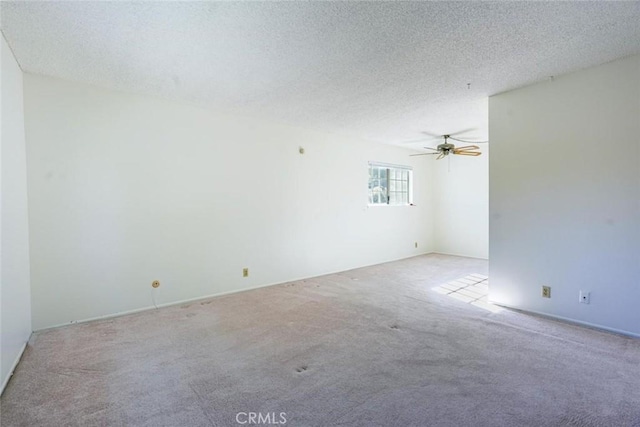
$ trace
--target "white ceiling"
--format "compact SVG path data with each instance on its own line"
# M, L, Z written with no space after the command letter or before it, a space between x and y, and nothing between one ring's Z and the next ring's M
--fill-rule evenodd
M389 143L419 138L422 130L441 135L475 127L466 137L487 137L487 96L565 73L640 52L640 1L626 2L220 2L1 2L1 27L23 70L129 92L149 94L203 104L213 108L324 131L344 133Z

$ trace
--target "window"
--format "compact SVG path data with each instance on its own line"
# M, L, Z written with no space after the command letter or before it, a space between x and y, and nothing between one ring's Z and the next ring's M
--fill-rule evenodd
M369 179L368 188L370 205L410 205L412 202L412 172L411 167L369 162Z

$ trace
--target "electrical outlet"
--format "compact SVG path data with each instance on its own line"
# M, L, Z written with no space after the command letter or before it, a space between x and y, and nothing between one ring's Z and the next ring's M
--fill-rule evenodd
M589 304L590 302L590 292L581 290L579 293L579 302L585 304Z
M547 298L551 298L551 287L547 286L542 286L542 297Z
M414 244L415 248L418 248L418 242L415 242Z
M158 288L160 286L160 282L158 280L154 280L152 283L152 287L154 288Z
M243 277L248 277L249 275L249 269L247 268L243 268L243 269L242 273Z

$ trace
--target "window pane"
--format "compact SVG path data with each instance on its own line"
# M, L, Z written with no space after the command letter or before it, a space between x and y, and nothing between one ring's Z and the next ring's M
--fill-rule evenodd
M387 199L386 179L381 176L386 174L386 169L382 169L378 167L373 167L374 172L373 174L374 178L370 180L369 184L370 190L370 203L375 204L386 204Z
M411 176L411 171L404 168L396 168L383 165L369 164L368 199L370 204L383 204L408 205L411 199L410 192L409 180Z

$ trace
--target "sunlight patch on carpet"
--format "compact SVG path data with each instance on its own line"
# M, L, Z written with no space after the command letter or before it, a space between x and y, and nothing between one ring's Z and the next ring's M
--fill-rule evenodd
M442 284L432 289L437 292L492 312L498 312L503 310L499 307L488 302L488 277L480 274L472 274L462 278Z

